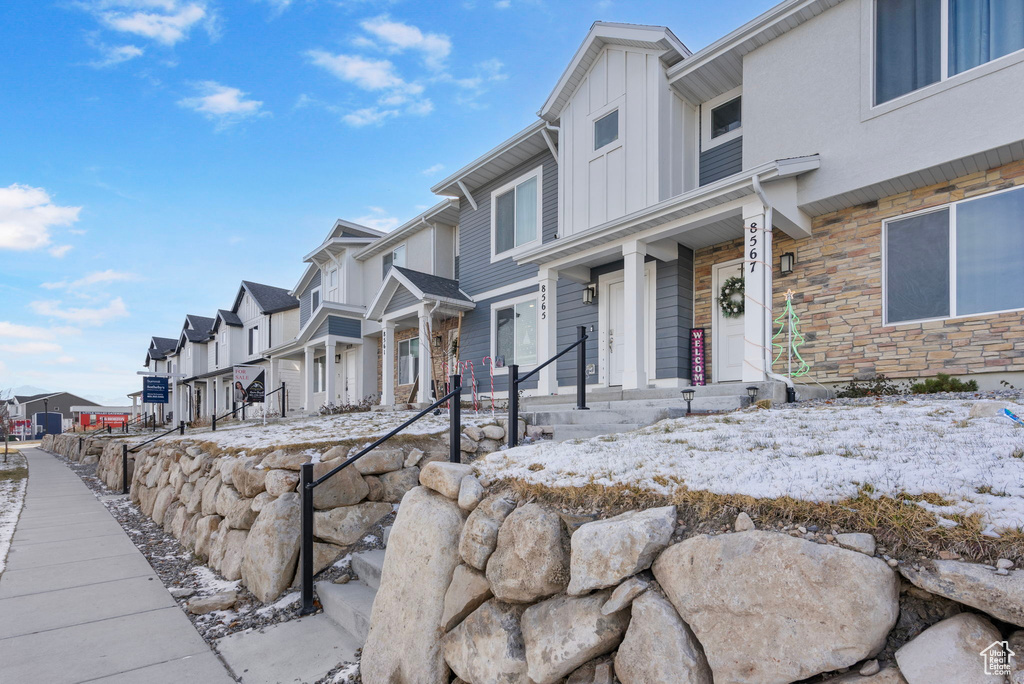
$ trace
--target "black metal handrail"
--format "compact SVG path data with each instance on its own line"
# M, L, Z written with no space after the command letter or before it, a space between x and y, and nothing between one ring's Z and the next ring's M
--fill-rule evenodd
M577 356L577 410L589 410L586 404L586 341L588 337L585 326L577 326L578 335L577 340L523 376L519 376L519 367L516 363L510 365L509 397L508 442L510 448L517 447L519 439L518 431L519 423L519 385L532 377L544 368L579 346L580 351Z
M302 464L300 472L301 512L301 544L300 563L301 585L301 605L300 614L314 613L313 582L314 569L313 548L313 519L314 515L313 496L315 488L425 416L431 413L450 400L449 419L450 462L461 463L461 397L462 387L460 375L451 375L449 384L453 389L447 394L400 425L387 433L319 478L314 479L314 466L312 462Z
M265 403L266 398L281 391L281 417L285 418L285 384L283 381L278 388L264 395L264 402L256 402L252 401L246 402L226 413L218 417L215 413L211 420L211 430L216 432L217 426L217 421L225 418L229 416L234 416L240 409L242 412L242 420L245 420L245 414L244 410L246 406L251 406L257 403Z
M169 435L174 432L184 435L185 429L185 425L184 421L180 421L178 425L139 444L132 446L130 449L127 444L122 444L122 474L123 478L122 489L122 494L129 494L128 468L128 453L137 451L143 447L148 445L165 436Z

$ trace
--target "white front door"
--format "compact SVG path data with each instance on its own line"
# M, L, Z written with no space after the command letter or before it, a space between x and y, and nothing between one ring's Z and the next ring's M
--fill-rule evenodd
M608 386L622 386L625 361L625 317L624 276L621 271L599 278L599 326L600 330L599 343L599 362L601 370L601 381ZM647 262L645 269L645 300L643 304L646 308L645 359L646 374L649 380L654 379L653 361L655 357L655 262Z
M742 276L741 268L743 261L740 259L713 265L712 290L711 294L713 314L712 341L713 371L711 381L716 382L741 381L742 377L744 353L744 316L729 317L723 316L718 300L722 285L731 276Z
M344 389L345 387L345 399L347 403L354 404L358 402L360 398L357 392L357 376L356 372L357 362L357 355L355 350L349 350L344 357L345 379Z

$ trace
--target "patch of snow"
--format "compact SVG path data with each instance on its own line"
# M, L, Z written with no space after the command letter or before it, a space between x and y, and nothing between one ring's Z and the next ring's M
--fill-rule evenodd
M262 607L255 612L259 615L265 616L278 610L280 610L298 602L301 597L301 593L297 591L286 594L271 605Z
M201 595L210 594L224 591L237 590L240 584L240 580L229 581L219 578L208 566L197 565L192 570L193 575L196 577L198 584L197 592Z
M971 401L928 400L867 406L822 405L782 410L750 410L721 415L669 420L624 434L558 443L546 442L493 453L475 462L479 475L494 480L507 479L556 488L569 488L587 485L637 487L663 496L681 488L764 498L794 497L801 500L834 502L856 497L862 489L876 496L938 494L951 503L946 506L921 505L937 515L980 513L991 531L1024 528L1024 431L1005 417L968 418Z
M0 574L4 570L10 545L24 500L27 486L27 477L17 480L0 480Z

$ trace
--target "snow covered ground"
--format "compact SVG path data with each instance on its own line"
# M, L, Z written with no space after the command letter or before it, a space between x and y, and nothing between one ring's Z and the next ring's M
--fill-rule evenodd
M344 440L362 440L369 441L382 436L416 415L416 411L376 411L292 419L269 423L265 426L260 422L249 422L242 424L219 425L217 431L189 431L184 439L213 443L223 449L258 449L262 451L282 446L301 444L334 443ZM448 414L444 411L440 416L427 415L403 431L402 435L431 435L445 433L449 428ZM463 425L493 423L490 413L481 411L478 417L469 411L463 410ZM170 441L177 438L170 436L165 441Z
M545 442L490 454L476 463L479 474L492 480L509 479L558 489L589 485L634 487L666 496L681 488L764 498L792 497L800 500L836 502L855 497L865 488L874 495L940 494L950 506L922 505L938 515L981 513L989 531L1024 528L1024 430L1004 416L968 418L972 401L912 399L905 401L825 405L769 410L751 409L724 415L667 420L636 432L557 444ZM1024 416L1024 406L1011 405L1013 412Z
M27 487L27 463L24 457L16 451L12 451L8 456L6 464L0 454L0 574L4 570L11 541L23 503Z

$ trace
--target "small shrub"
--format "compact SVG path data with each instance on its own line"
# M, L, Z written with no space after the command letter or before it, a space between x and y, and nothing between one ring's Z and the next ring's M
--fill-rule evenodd
M756 402L755 406L760 409L771 409L772 403L770 399L761 399Z
M895 381L888 378L882 373L873 378L861 380L853 380L836 394L838 398L859 398L901 395L907 393L906 383Z
M978 391L978 386L976 381L972 380L964 382L947 374L939 374L934 378L929 378L921 382L912 384L910 388L911 393L916 394L930 394L948 392L974 392Z
M367 396L357 403L336 405L331 403L321 406L319 410L319 415L336 415L360 412L366 412L371 410L371 408L379 403L379 396Z

